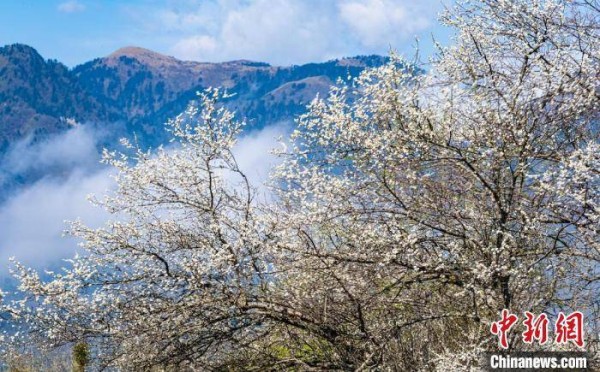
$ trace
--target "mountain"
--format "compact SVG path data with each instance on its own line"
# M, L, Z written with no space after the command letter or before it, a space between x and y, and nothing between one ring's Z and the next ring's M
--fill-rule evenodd
M270 123L290 119L304 111L306 105L317 93L325 94L338 78L358 75L364 68L382 65L388 58L379 56L362 56L296 66L279 67L260 62L243 60L218 63L183 61L138 47L124 47L105 57L96 59L71 69L54 60L45 60L34 48L21 44L15 44L0 48L0 152L19 139L32 135L37 140L68 129L68 118L83 123L89 122L111 124L119 122L125 125L125 135L134 132L146 138L150 144L161 142L164 122L184 110L188 102L196 97L196 92L211 86L224 88L235 95L225 103L241 117L247 119L252 127L262 127Z
M99 146L110 146L117 137L136 137L141 146L155 146L165 142L164 123L184 110L189 102L195 98L197 92L209 87L221 87L234 96L224 101L225 105L236 112L237 117L246 120L250 129L260 128L273 123L291 120L304 111L306 106L317 94L324 96L337 80L356 76L366 68L379 66L387 62L387 57L375 56L361 56L311 64L288 66L272 66L266 63L243 60L215 63L184 61L138 47L124 47L105 57L96 59L70 69L56 60L46 60L31 46L16 44L0 48L0 164L0 202L8 189L15 189L41 178L69 171L64 169L56 170L37 167L35 172L10 169L10 149L18 145L21 152L32 144L43 143L59 134L64 133L76 123L103 129L108 135Z
M135 132L154 142L160 142L164 122L184 110L190 100L194 99L197 91L210 87L222 87L235 95L225 103L228 107L236 111L240 117L247 119L254 128L261 127L274 122L290 119L304 111L305 107L318 93L325 94L338 78L357 76L364 68L382 65L388 59L378 56L364 56L298 66L278 67L263 63L243 60L220 63L206 63L180 60L137 47L127 47L118 50L106 57L97 59L76 67L72 73L87 92L100 102L107 111L125 122L128 132Z
M28 135L42 137L65 130L68 126L64 118L69 117L81 120L97 120L106 119L106 113L102 106L92 95L85 91L74 74L61 63L51 60L46 61L32 48L24 45L16 44L0 48L0 152L6 149L11 143Z

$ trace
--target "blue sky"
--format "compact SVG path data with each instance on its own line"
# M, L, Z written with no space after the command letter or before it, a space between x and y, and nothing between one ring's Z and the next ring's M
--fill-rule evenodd
M404 54L412 55L415 36L419 37L423 55L428 55L432 52L431 34L444 44L448 41L448 31L436 23L437 14L443 9L442 0L152 0L0 0L0 45L20 42L33 46L46 58L57 59L70 66L109 54L120 47L132 45L144 47L182 59L213 62L237 59L259 60L279 65L298 64L360 54L385 54L392 48Z

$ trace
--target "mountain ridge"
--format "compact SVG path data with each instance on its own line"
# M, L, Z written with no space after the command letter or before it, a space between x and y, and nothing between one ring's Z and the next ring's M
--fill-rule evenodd
M325 62L286 66L273 66L267 63L244 60L237 60L218 63L208 62L184 61L143 48L130 46L121 48L106 56L69 68L58 61L42 57L34 48L24 44L12 44L0 48L0 162L11 146L26 140L34 144L70 130L73 122L98 126L111 135L99 146L110 146L117 137L136 137L143 147L153 147L164 143L167 138L164 123L184 110L190 101L196 98L197 92L210 87L223 88L234 95L222 103L235 112L238 118L246 121L248 129L259 129L270 124L290 120L305 111L307 104L319 93L322 97L340 79L357 76L366 68L379 66L388 61L387 57L373 55L344 58ZM45 175L8 174L4 178L26 183Z
M313 77L318 77L323 82L334 84L337 79L356 75L365 68L381 65L388 58L379 56L359 56L303 65L273 66L267 63L244 60L227 61L218 63L210 62L184 61L140 47L130 46L118 49L106 56L69 68L58 61L44 59L34 48L24 44L12 44L0 48L0 151L12 142L32 134L50 134L65 128L61 123L68 117L80 122L126 122L131 126L140 126L141 121L150 126L161 125L166 119L184 109L188 101L194 98L195 92L211 86L228 89L237 95L231 107L240 111L242 116L255 120L261 126L296 114L308 103L307 98L324 92L327 84L294 84L295 89L314 89L295 94L296 99L273 94L280 86ZM277 106L276 111L264 112Z

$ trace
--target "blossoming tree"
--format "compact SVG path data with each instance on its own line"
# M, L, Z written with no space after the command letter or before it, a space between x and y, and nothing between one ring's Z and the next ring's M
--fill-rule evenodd
M333 89L329 97L312 101L307 114L300 117L288 150L278 152L283 161L274 172L271 203L261 203L231 151L242 126L217 103L219 91L211 90L170 124L178 149L153 153L132 149L133 157L106 151L104 160L117 168L115 193L99 203L117 217L100 230L74 224L70 232L83 239L86 253L71 260L72 267L44 282L35 272L17 264L23 300L6 303L5 312L23 333L5 339L18 348L19 342L35 342L48 347L87 342L95 365L139 370L160 366L195 369L383 369L452 370L477 368L481 353L497 346L489 329L502 309L554 315L561 310L579 310L586 316L587 327L597 334L600 269L600 150L599 134L600 8L596 1L508 1L484 0L460 2L441 19L456 30L455 44L441 49L424 74L393 56L389 65L368 71L348 86ZM519 343L517 331L506 340L510 348L536 348Z

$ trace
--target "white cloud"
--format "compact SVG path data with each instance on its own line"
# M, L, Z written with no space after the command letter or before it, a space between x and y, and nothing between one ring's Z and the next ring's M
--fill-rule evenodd
M91 174L78 171L73 173L66 179L43 179L32 186L22 191L0 207L0 275L7 273L9 257L14 257L28 266L39 268L46 268L56 264L62 259L72 257L77 247L77 242L72 238L62 238L66 226L64 221L80 219L87 224L93 226L99 226L107 217L106 212L99 208L94 207L87 201L86 196L91 193L102 194L111 187L112 183L108 170L104 169Z
M423 0L418 2L407 0L335 0L329 1L303 0L171 0L168 6L153 11L131 8L130 14L150 37L159 31L166 48L165 52L181 59L208 61L221 61L237 59L250 59L284 65L318 61L345 56L371 53L386 54L390 47L400 49L412 43L414 35L430 30L441 7L441 0Z
M393 40L389 36L394 35L403 39L413 37L418 32L429 27L431 19L423 7L428 1L408 3L403 1L385 0L361 0L357 1L344 1L339 4L340 15L342 19L357 36L359 40L363 45L371 47L382 47L389 46Z
M72 1L68 1L60 3L57 8L59 12L66 13L72 13L81 12L85 10L85 5L84 5L79 2L75 0L70 0Z
M272 154L272 150L281 147L280 139L286 139L289 135L292 127L284 124L279 124L266 127L260 130L250 132L242 137L234 147L233 152L238 162L240 168L248 178L251 185L257 188L258 195L264 201L270 198L269 190L267 186L271 172L275 166L279 164L281 159Z
M267 60L271 62L288 64L294 62L322 59L324 54L335 53L338 46L330 42L329 38L323 35L330 35L338 25L330 22L331 18L326 15L335 10L330 4L324 4L320 8L327 8L327 12L314 12L315 1L279 0L268 0L241 1L229 1L207 2L190 7L187 11L177 12L170 10L161 12L161 19L166 29L175 30L184 35L174 42L170 52L179 58L198 60L223 60L240 59Z
M14 257L28 266L40 269L54 267L63 259L72 257L77 247L77 241L72 238L66 238L62 236L67 226L64 222L79 219L89 226L100 226L111 217L103 209L93 206L87 199L88 194L104 195L114 187L114 181L110 176L112 169L95 166L98 154L94 152L97 135L89 129L77 127L62 135L32 147L22 146L18 148L13 148L11 158L16 158L21 154L21 161L13 164L13 169L35 169L37 161L48 167L55 167L61 163L69 173L65 177L44 178L17 193L0 206L0 279L8 273L9 257ZM270 154L270 150L278 146L278 136L286 137L290 127L281 124L250 132L241 137L234 150L240 166L254 186L258 187L259 197L263 200L270 198L269 190L262 186L268 179L269 172L279 159ZM89 159L78 163L71 163L78 156L83 159Z
M77 125L66 132L41 142L33 142L29 139L18 142L9 149L2 161L1 172L6 180L29 175L45 176L33 184L18 191L0 206L0 276L6 275L8 266L8 258L13 256L27 265L39 268L57 264L60 259L72 257L77 243L72 239L65 239L61 237L66 227L64 221L80 218L85 222L95 226L107 216L101 209L93 207L85 198L89 193L102 194L111 187L112 181L108 176L110 170L99 166L98 140L103 136L89 126Z
M340 39L336 40L331 37L340 31L337 24L327 15L330 10L322 12L315 11L315 4L310 1L300 1L280 0L274 1L258 0L245 7L234 8L228 11L218 37L224 56L238 54L250 59L260 60L268 56L274 56L285 64L293 63L298 60L305 61L322 59L324 54L335 53L345 41ZM320 7L324 9L329 7L325 4Z
M49 168L58 169L72 169L75 167L88 167L97 164L99 159L96 147L98 139L98 133L90 127L82 125L78 125L66 132L42 142L32 142L32 137L18 142L11 147L8 152L2 160L2 167L5 172L16 174L21 174L32 171L43 171Z
M179 41L173 46L172 51L179 58L185 60L202 60L204 56L212 56L216 52L218 45L217 40L210 36L204 35L197 36L193 36L187 37Z

